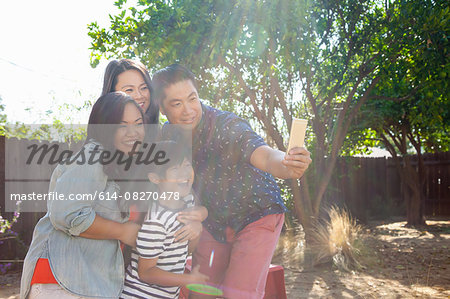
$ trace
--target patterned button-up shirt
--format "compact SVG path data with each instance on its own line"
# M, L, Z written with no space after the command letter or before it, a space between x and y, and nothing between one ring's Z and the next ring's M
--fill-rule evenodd
M266 215L283 213L287 210L281 198L279 189L275 180L272 175L250 165L250 157L255 149L266 144L262 138L252 130L248 122L229 112L218 110L202 104L202 118L193 135L193 165L195 172L194 190L199 196L203 205L208 209L209 215L204 222L205 228L220 242L226 242L226 226L230 227L237 233L247 225L258 220Z

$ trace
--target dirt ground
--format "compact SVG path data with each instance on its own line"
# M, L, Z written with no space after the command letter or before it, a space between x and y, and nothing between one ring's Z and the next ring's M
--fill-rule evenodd
M406 222L372 223L365 231L362 239L363 243L359 258L361 265L359 270L347 272L337 270L329 266L307 271L303 269L295 267L296 262L283 263L287 256L279 253L274 260L283 264L285 269L285 281L288 298L450 298L450 221L427 220L428 226L421 229L409 228L405 227ZM289 250L295 251L296 247Z
M428 226L422 229L408 228L404 226L406 222L372 223L364 232L362 249L359 256L361 265L360 269L348 272L337 270L330 266L306 270L296 266L301 264L303 244L301 240L296 241L292 236L282 236L273 263L282 264L285 270L285 281L288 298L450 298L450 220L427 220ZM16 272L0 276L0 299L18 299L20 273Z

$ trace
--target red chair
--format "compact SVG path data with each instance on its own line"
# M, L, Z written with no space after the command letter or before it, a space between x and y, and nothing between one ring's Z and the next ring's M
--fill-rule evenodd
M264 299L287 299L285 287L284 272L284 268L279 265L271 265L270 266L265 289L265 294ZM186 287L182 287L180 293L180 299L188 299L189 291ZM190 273L192 266L192 260L190 256L186 262L185 273Z
M265 289L265 294L264 299L287 299L285 287L284 272L284 268L279 265L271 265L270 266Z

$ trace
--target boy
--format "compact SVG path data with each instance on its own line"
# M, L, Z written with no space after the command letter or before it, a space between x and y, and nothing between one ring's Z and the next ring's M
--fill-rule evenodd
M158 186L158 200L152 203L146 218L138 234L136 250L132 250L131 263L126 271L125 286L120 298L178 298L181 286L192 283L203 283L209 278L200 273L197 266L190 274L183 274L188 251L192 251L195 240L185 241L188 237L181 228L181 233L175 234L183 225L180 221L179 212L194 205L194 197L191 193L191 188L194 178L194 172L189 159L189 151L181 144L171 141L164 141L157 144L158 151L163 151L167 162L158 166L152 166L151 172L145 171L149 180ZM207 216L207 211L204 207L199 213L197 221L199 225Z

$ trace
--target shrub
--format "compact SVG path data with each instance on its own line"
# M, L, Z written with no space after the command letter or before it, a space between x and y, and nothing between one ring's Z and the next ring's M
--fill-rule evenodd
M314 265L332 262L338 269L348 271L352 267L360 267L359 263L357 259L358 250L356 245L361 231L361 226L356 224L356 222L346 211L333 206L328 212L329 220L321 223L317 223L312 233L313 242L312 249L314 253Z

